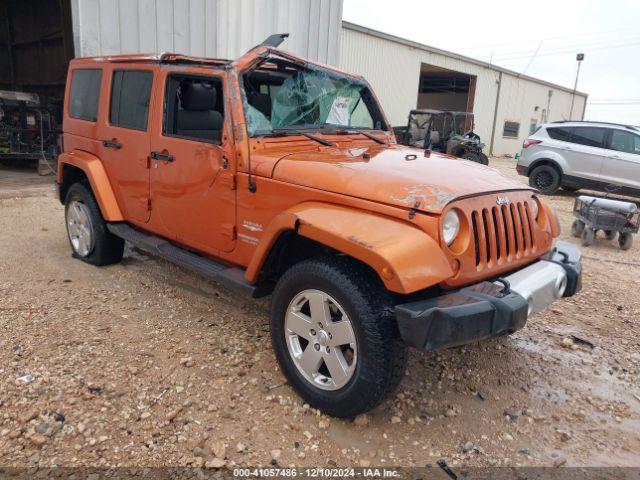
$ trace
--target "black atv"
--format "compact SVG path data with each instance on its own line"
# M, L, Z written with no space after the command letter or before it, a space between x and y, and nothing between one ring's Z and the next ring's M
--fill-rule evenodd
M404 145L427 149L452 155L461 158L488 165L488 158L482 151L484 144L480 141L480 137L473 132L474 126L474 113L464 112L447 111L428 109L417 109L411 111L408 118L408 123L406 127L394 127L394 132L399 143Z

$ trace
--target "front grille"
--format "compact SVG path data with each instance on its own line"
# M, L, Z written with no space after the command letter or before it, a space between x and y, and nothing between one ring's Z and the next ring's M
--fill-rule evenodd
M475 248L475 263L478 270L519 259L524 256L529 255L535 251L534 218L529 203L525 201L471 211L471 219Z

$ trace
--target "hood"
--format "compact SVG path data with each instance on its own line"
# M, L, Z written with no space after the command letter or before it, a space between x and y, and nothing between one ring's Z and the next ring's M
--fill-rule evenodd
M356 148L343 148L331 147L289 154L275 162L271 175L273 179L285 182L406 208L414 207L416 202L420 202L417 210L439 214L447 204L459 198L497 192L516 190L531 190L527 185L512 179L492 168L476 163L441 154L433 153L426 158L423 150L397 145L388 146Z

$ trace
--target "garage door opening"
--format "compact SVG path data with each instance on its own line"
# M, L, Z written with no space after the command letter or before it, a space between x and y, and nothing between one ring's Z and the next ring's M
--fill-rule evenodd
M40 159L44 155L50 160L55 158L57 147L57 138L60 128L66 76L69 61L74 55L70 0L2 0L0 4L0 159L23 160Z
M473 108L475 93L476 77L444 68L426 64L422 64L421 69L417 104L419 109L433 109L464 112L473 112Z

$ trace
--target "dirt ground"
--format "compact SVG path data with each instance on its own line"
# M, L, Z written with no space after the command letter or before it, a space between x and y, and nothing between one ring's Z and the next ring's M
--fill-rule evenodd
M331 419L308 407L283 381L270 348L266 299L255 302L168 263L127 249L123 263L105 268L95 268L72 258L64 229L63 208L55 198L51 177L37 177L34 173L0 167L0 464L4 466L237 466L423 466L444 458L450 466L640 466L640 275L640 240L626 253L602 238L584 251L584 287L582 293L532 317L524 329L511 336L431 355L412 350L407 374L396 394L367 415L352 421ZM547 197L560 216L565 240L576 242L568 233L572 218L573 194ZM516 178L513 159L491 159L491 165Z

